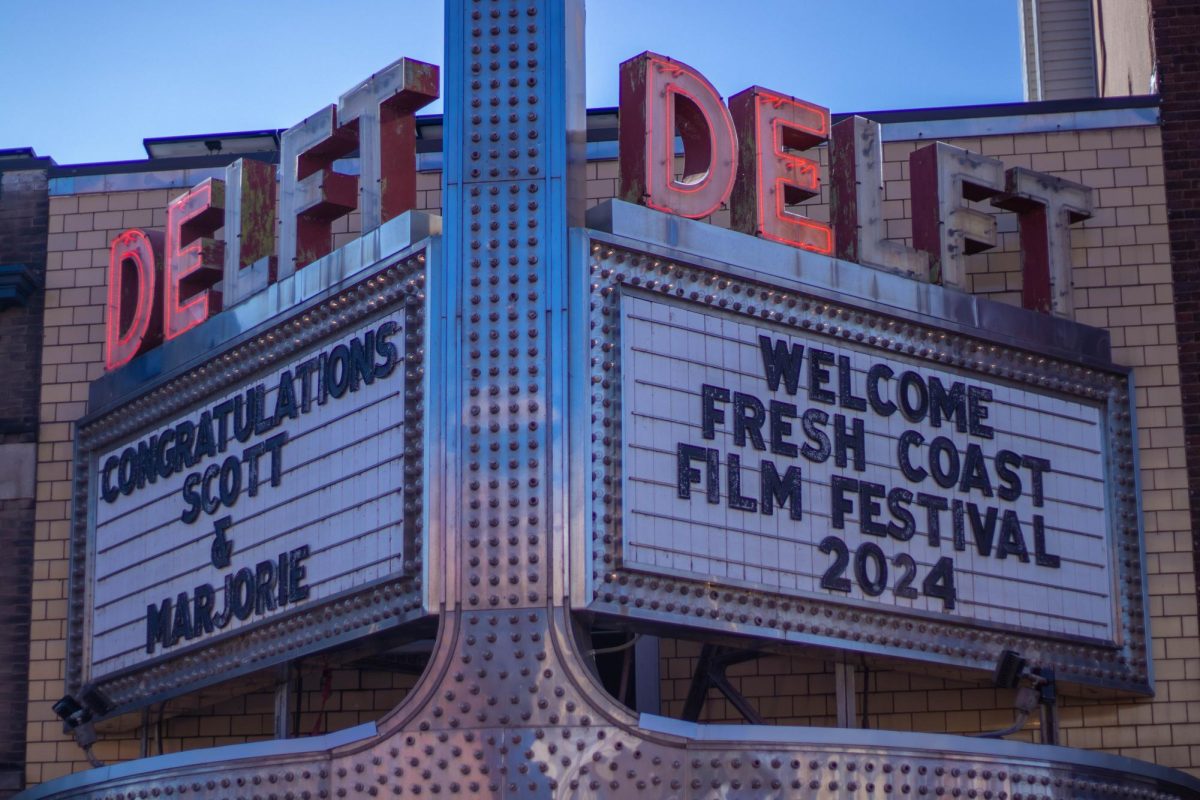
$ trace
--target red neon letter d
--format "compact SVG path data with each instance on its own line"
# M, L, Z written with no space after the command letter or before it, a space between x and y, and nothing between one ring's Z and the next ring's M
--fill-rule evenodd
M161 338L161 296L156 290L159 266L162 253L161 235L155 232L148 234L138 229L130 229L117 236L111 245L106 310L105 365L107 370L113 370L129 362L138 353L155 345Z
M734 182L737 144L732 119L715 89L698 71L682 63L647 51L620 65L619 162L619 198L689 218L702 218L716 211L728 198ZM683 139L684 149L683 178L675 179L675 136Z

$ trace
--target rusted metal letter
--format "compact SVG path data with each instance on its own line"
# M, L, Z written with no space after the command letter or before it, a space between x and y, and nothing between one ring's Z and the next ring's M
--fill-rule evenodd
M886 224L883 218L883 156L879 123L859 116L851 116L833 125L829 151L831 180L830 187L831 219L834 231L835 253L838 258L895 271L922 280L928 280L929 262L928 254L887 238Z
M439 67L403 57L342 95L337 106L340 124L357 130L360 157L359 208L364 233L416 206L416 129L415 112L439 97Z
M829 225L786 208L816 195L820 189L819 167L817 161L789 152L809 149L825 141L829 132L829 112L826 108L753 86L730 98L729 106L740 143L737 176L732 193L731 218L733 229L825 255L833 251L832 232Z
M206 320L210 314L223 308L221 293L214 285L223 278L225 243L211 237L224 224L225 182L219 179L209 179L169 203L167 210L166 247L163 286L163 325L165 339L171 340Z
M619 163L618 195L621 199L689 218L702 218L719 209L729 196L735 177L736 139L732 120L714 87L693 67L648 51L620 64ZM675 178L675 136L684 140L683 177Z
M225 250L222 304L224 308L230 308L266 287L276 279L275 234L276 168L271 164L248 159L239 159L226 167Z
M1073 314L1070 225L1090 218L1093 213L1092 190L1084 185L1021 167L1014 167L1005 172L1005 193L992 201L992 205L1018 213L1022 264L1022 304L1025 308L1066 317Z
M912 152L910 159L913 247L929 254L931 282L960 289L966 289L966 255L989 249L996 244L996 223L993 215L964 206L963 200L982 201L1003 192L1003 165L1000 161L938 142Z
M357 135L352 129L338 126L336 107L330 105L283 133L281 137L281 174L278 278L283 278L332 251L331 221L355 209L357 200L357 178L333 171L333 161L352 152L357 145Z

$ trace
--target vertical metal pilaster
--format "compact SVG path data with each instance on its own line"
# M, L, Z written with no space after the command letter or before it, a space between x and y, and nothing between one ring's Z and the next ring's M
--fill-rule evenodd
M660 640L658 636L644 635L639 638L634 647L636 710L640 713L661 714Z
M291 662L286 662L276 667L276 681L274 689L274 739L286 739L292 734L290 729L294 700L293 695L295 684L295 671Z
M456 428L457 450L448 456L446 473L447 567L458 575L446 577L449 607L484 611L546 606L554 586L562 597L561 576L552 573L551 543L565 523L565 438L562 427L566 328L563 319L568 220L582 209L569 210L569 189L584 161L571 157L568 131L577 126L571 141L583 143L582 1L451 0L447 3L446 34L445 169L442 182L446 237L443 284L452 289L447 301L448 366L457 389L447 421Z
M835 685L837 716L837 727L842 728L853 728L860 727L857 712L855 671L857 670L853 664L838 661L835 665Z

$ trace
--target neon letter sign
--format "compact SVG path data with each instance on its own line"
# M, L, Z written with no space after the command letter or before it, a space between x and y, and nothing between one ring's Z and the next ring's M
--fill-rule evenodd
M224 223L225 181L210 178L170 203L167 209L166 256L163 292L164 338L171 340L207 319L211 312L221 308L221 294L212 286L221 280L224 268L224 242L210 238Z
M699 72L685 64L648 51L620 64L619 152L620 162L618 195L623 199L689 218L702 218L715 212L728 197L735 179L736 141L733 122L715 89ZM676 135L684 142L683 178L674 178Z
M1022 306L1029 309L1069 317L1073 309L1072 287L1070 277L1070 225L1091 218L1093 211L1091 189L1080 184L1020 167L1013 167L1005 173L1005 195L992 201L993 205L1016 212L1019 224L1022 265Z
M416 206L415 158L416 126L414 113L439 97L437 66L409 59L400 59L343 95L338 102L338 117L341 123L357 130L360 157L359 208L362 220L361 229L364 234Z
M106 311L105 364L109 371L127 363L137 354L159 343L161 336L161 297L157 291L157 274L162 253L161 234L131 229L119 234L114 240L110 249Z
M816 161L785 151L785 147L795 150L807 150L827 140L829 129L829 109L753 86L730 98L729 105L741 145L737 176L732 195L732 225L734 229L807 250L827 254L833 251L831 227L785 208L817 195L820 189L819 167Z

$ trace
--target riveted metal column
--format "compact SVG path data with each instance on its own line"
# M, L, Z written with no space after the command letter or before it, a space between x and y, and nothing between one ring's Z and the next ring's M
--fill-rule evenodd
M561 475L565 446L555 409L562 396L561 360L554 351L565 346L563 283L571 171L583 166L568 156L568 119L581 131L584 114L579 52L583 47L582 0L451 0L447 5L444 207L447 235L444 284L454 284L449 381L458 381L458 406L447 417L457 427L458 452L449 456L446 479L447 566L458 574L446 576L449 608L484 611L546 606L552 586L550 548L556 525L561 525Z

